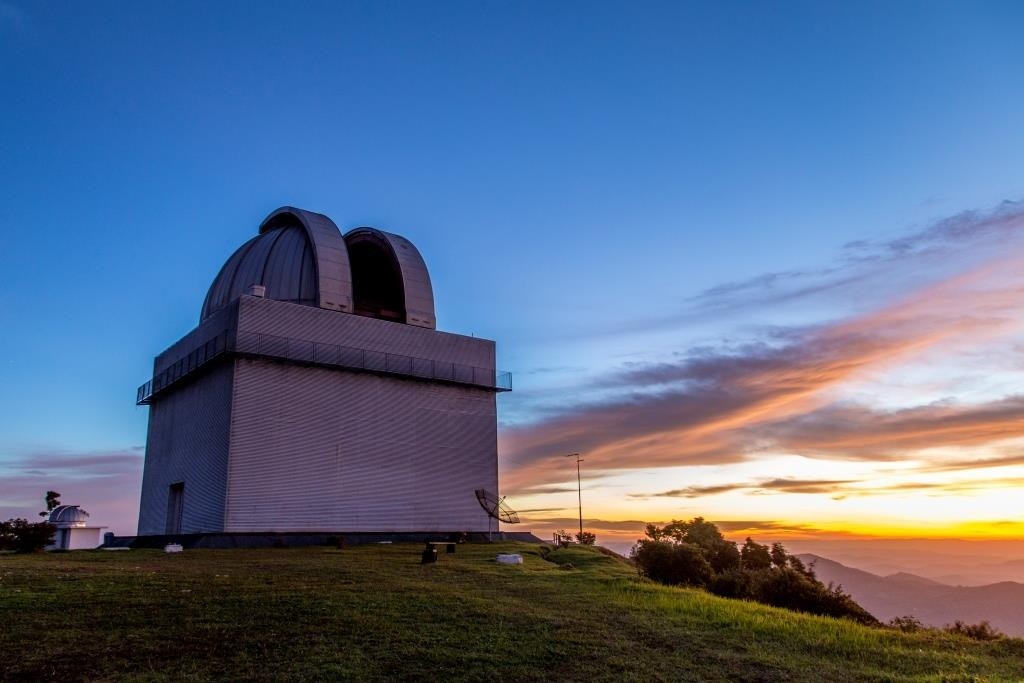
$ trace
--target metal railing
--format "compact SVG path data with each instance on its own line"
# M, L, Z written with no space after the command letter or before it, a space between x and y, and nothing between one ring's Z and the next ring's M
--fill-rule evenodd
M489 388L498 391L511 391L512 373L455 363L439 361L372 350L250 332L239 332L233 337L226 330L206 342L138 388L137 404L148 404L153 396L197 370L205 364L226 353L272 358L311 364Z
M138 388L137 393L137 404L143 404L148 403L152 396L194 372L204 365L228 352L232 346L229 331L223 331L195 348L191 352L168 367Z

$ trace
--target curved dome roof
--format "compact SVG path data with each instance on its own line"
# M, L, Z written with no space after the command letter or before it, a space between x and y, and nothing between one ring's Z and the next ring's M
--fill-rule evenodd
M312 248L302 228L297 225L279 228L254 237L242 245L225 263L209 290L201 312L203 319L250 290L250 286L256 284L266 286L265 296L272 299L317 306L316 266Z
M369 227L361 227L348 232L344 238L350 254L355 310L357 314L386 318L433 329L436 325L432 289L428 271L420 253L411 242L400 236ZM380 298L391 299L395 309L380 309Z
M76 505L59 505L50 512L48 520L52 524L65 524L82 523L86 522L89 516L87 512Z
M201 313L202 320L249 291L253 285L263 285L266 298L389 320L434 329L435 319L432 289L426 266L417 249L405 238L372 228L358 228L343 236L328 216L290 207L283 207L269 215L260 226L259 233L236 250L223 266L209 289Z

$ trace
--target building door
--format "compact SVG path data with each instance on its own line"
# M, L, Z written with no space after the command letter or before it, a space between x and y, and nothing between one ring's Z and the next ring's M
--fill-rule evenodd
M184 482L179 482L174 484L170 485L169 490L166 525L165 530L165 534L180 534L182 531L182 523L184 500Z

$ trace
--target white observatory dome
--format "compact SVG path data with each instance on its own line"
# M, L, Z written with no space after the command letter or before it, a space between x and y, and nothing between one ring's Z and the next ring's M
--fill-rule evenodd
M51 511L48 518L48 522L59 527L86 526L85 525L90 514L76 505L59 505Z

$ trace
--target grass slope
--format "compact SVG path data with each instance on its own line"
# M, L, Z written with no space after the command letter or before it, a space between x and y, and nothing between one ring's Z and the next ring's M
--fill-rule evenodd
M345 549L195 550L176 555L156 551L88 552L0 557L0 677L6 680L356 679L633 680L707 681L712 680L900 681L1024 680L1024 649L1019 641L980 643L941 633L905 634L715 597L700 591L669 588L638 579L629 564L593 549L573 548L548 552L543 546L505 543L460 546L456 555L441 554L437 565L419 565L419 545L364 546ZM497 551L523 553L523 566L500 566L492 561Z

